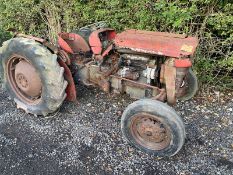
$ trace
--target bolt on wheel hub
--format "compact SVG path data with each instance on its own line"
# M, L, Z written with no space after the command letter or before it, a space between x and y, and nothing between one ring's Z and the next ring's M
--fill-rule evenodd
M21 89L26 88L28 88L28 82L24 75L22 74L18 74L16 77L16 81L19 87L21 87Z
M26 94L29 96L34 97L40 95L42 86L40 78L35 69L31 64L23 60L24 61L20 61L17 65L16 63L15 72L15 77L17 86Z
M141 114L136 114L133 119L131 126L131 131L133 136L137 142L146 147L150 149L157 150L161 150L165 148L170 144L171 138L171 134L169 130L168 129L159 118L159 117L149 114L145 113L139 113Z
M160 126L156 121L150 119L146 119L142 118L141 122L138 125L138 129L139 135L145 138L146 140L151 141L157 143L158 143L164 140L165 138L165 133L164 135L165 129L161 127Z

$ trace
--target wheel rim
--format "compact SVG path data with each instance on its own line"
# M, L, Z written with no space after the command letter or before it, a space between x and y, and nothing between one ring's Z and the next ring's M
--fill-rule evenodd
M41 101L42 85L41 80L39 75L36 71L35 67L31 64L29 60L23 57L17 55L10 58L7 63L6 67L7 71L7 75L8 81L11 87L11 88L19 99L24 102L32 105L37 104Z
M164 149L170 145L171 139L171 133L166 124L157 116L146 113L140 113L133 116L130 128L132 135L136 142L145 147L149 149L158 151Z

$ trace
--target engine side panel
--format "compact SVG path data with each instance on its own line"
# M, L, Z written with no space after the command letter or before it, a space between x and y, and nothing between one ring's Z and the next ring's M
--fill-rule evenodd
M165 56L178 58L185 57L191 55L193 55L195 51L198 44L198 39L194 37L186 37L185 35L173 34L161 32L154 32L135 30L128 30L118 34L117 35L114 41L115 45L117 49L128 49L135 52L141 53L145 53L155 55L161 55Z

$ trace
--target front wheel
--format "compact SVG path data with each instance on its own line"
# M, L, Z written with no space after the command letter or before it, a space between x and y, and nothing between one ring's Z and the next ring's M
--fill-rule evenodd
M144 99L135 102L128 106L124 112L122 118L121 123L121 127L123 135L129 143L137 148L142 151L155 156L162 157L169 157L175 155L182 147L184 143L185 137L185 128L182 120L171 107L159 101L148 99Z

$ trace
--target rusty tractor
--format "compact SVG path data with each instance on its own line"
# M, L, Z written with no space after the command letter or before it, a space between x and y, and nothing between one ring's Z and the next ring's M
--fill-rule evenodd
M1 63L0 66L2 82L9 95L21 109L28 113L45 116L57 110L62 104L65 99L69 101L76 101L76 93L75 83L82 83L88 86L99 86L104 92L125 93L135 99L141 99L129 105L125 110L121 119L121 127L124 138L132 145L142 151L159 157L175 155L183 146L185 139L185 128L181 118L169 105L174 105L178 99L185 100L192 98L195 94L197 90L197 79L192 70L192 61L194 53L198 44L198 39L184 35L158 32L135 30L127 30L117 34L113 29L106 27L100 23L97 23L84 27L72 33L67 33L63 32L58 34L58 43L56 47L47 40L21 34L17 34L11 39L3 43L0 52Z

